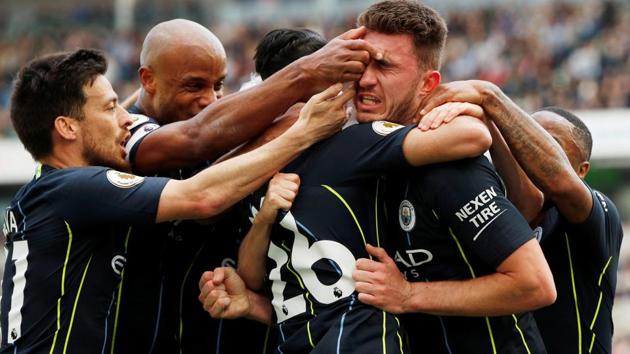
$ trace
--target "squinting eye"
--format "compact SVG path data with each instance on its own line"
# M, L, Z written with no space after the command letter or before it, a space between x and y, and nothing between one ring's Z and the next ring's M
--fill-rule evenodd
M224 84L225 83L221 82L219 83L214 86L214 90L217 91L219 91L223 89Z

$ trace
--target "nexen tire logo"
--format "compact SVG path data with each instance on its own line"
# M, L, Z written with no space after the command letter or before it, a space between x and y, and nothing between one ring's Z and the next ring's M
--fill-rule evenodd
M126 262L126 258L121 255L117 255L112 258L111 263L112 268L115 274L120 275L121 275L122 272L124 268Z

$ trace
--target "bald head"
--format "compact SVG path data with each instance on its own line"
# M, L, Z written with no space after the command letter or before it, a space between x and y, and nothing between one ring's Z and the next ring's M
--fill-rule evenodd
M141 53L141 66L139 73L143 89L137 104L145 114L151 116L163 124L188 119L197 114L205 107L223 96L223 82L227 74L225 51L219 39L209 30L200 24L185 19L177 19L160 23L150 30L145 39Z
M177 50L184 49L200 49L206 51L208 54L225 58L225 51L219 39L209 30L205 27L193 21L182 19L175 19L160 23L152 28L147 35L143 43L140 59L140 65L151 65L156 63L162 56L170 54L182 54Z

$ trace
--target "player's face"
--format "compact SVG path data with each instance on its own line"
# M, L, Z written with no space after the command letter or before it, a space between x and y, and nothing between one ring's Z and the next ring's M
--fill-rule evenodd
M383 52L383 60L378 61L372 60L366 69L358 84L358 90L355 99L357 110L357 118L359 122L367 122L379 120L387 120L397 122L404 122L413 117L420 103L419 90L422 79L422 74L411 35L405 34L387 34L369 31L364 39Z
M575 140L571 133L573 125L568 121L562 117L552 112L546 111L539 111L532 115L535 120L557 141L564 151L576 172L582 160L582 154L579 145Z
M199 47L184 53L174 53L163 63L155 74L157 86L156 85L155 100L158 119L162 124L189 119L197 114L207 106L223 96L223 85L227 73L226 64L226 58L223 52L219 53Z
M118 104L117 97L109 82L104 76L100 75L95 80L91 86L87 85L83 88L86 98L86 102L83 107L84 119L79 121L83 148L83 158L91 165L104 166L127 172L131 168L126 160L125 144L130 134L128 128L131 124L131 119L128 113Z

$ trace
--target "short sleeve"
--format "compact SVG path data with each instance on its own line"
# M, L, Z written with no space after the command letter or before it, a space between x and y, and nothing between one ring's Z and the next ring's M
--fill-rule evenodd
M160 127L156 120L140 114L130 114L132 121L132 125L129 127L131 135L125 147L127 154L126 158L134 167L136 153L142 141L152 132Z
M473 251L488 266L495 268L524 243L533 238L533 232L524 218L505 196L503 185L496 172L485 157L480 157L424 167L422 184L437 217L447 224L453 237Z
M617 251L620 246L622 231L620 217L617 208L610 199L603 194L594 190L590 190L593 200L591 213L586 220L578 224L568 224L567 230L572 237L584 238L583 242L590 245L593 252L601 252L601 258L606 258Z
M61 171L52 178L47 197L56 208L55 212L66 221L75 225L108 225L114 223L136 225L155 223L160 197L168 179L159 177L141 177L102 167L88 167Z
M352 183L358 180L368 178L411 167L405 158L402 147L404 139L409 131L416 126L404 126L388 122L378 121L373 123L358 124L348 127L340 133L310 149L306 154L287 167L285 171L297 172L304 171L317 171L317 173L310 173L302 180L302 184L335 183L333 184Z

